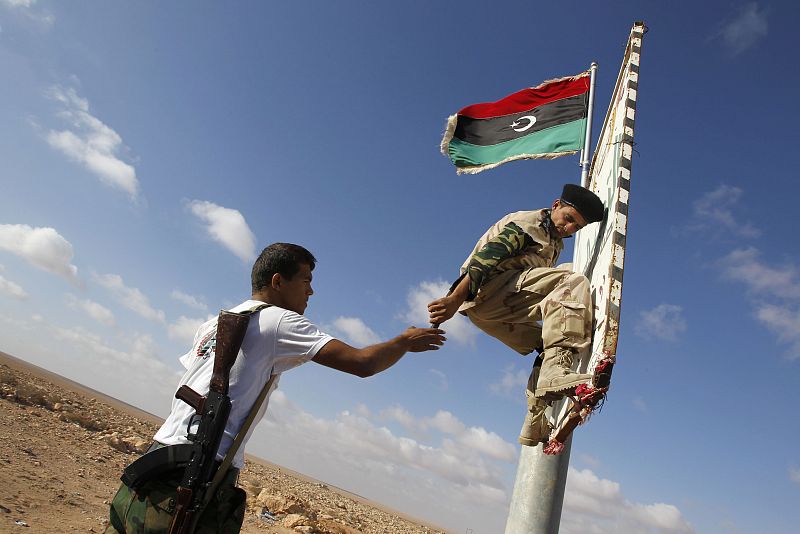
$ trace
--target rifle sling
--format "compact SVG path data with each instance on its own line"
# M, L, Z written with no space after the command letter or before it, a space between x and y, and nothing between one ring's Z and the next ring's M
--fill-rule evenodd
M209 502L228 470L239 447L247 434L255 419L260 408L277 376L273 373L262 389L249 414L236 436L214 477L208 491L205 495L204 500L204 505Z

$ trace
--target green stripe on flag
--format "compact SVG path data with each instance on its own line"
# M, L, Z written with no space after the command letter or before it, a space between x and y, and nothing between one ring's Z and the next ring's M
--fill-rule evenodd
M586 118L552 127L521 138L489 146L480 146L468 143L454 137L450 140L448 151L450 159L458 167L477 166L496 163L512 158L519 157L534 156L540 154L550 154L580 150L583 145L586 123Z

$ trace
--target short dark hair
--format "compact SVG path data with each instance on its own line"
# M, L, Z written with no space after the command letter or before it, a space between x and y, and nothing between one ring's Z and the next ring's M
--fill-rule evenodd
M274 274L278 273L287 280L291 280L300 269L300 264L307 264L313 272L317 260L308 250L301 246L289 243L273 243L265 248L260 254L254 263L251 275L251 285L253 293L271 285L271 280Z

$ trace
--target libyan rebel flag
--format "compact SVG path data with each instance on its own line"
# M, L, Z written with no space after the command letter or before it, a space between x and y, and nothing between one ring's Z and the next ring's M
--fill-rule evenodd
M575 153L583 147L586 124L589 84L589 70L578 75L544 82L536 87L524 89L495 102L481 103L468 106L449 117L441 148L442 153L450 158L459 173L477 173L517 159L546 158L550 159Z

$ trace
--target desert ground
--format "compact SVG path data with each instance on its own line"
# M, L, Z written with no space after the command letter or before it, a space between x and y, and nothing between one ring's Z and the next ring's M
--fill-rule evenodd
M103 532L107 523L108 506L118 486L121 470L148 447L152 436L161 422L159 418L73 382L0 352L0 530L4 533L54 533ZM420 522L348 492L259 459L248 457L238 483L248 492L248 507L242 533L394 534L398 533L443 534L447 531Z

